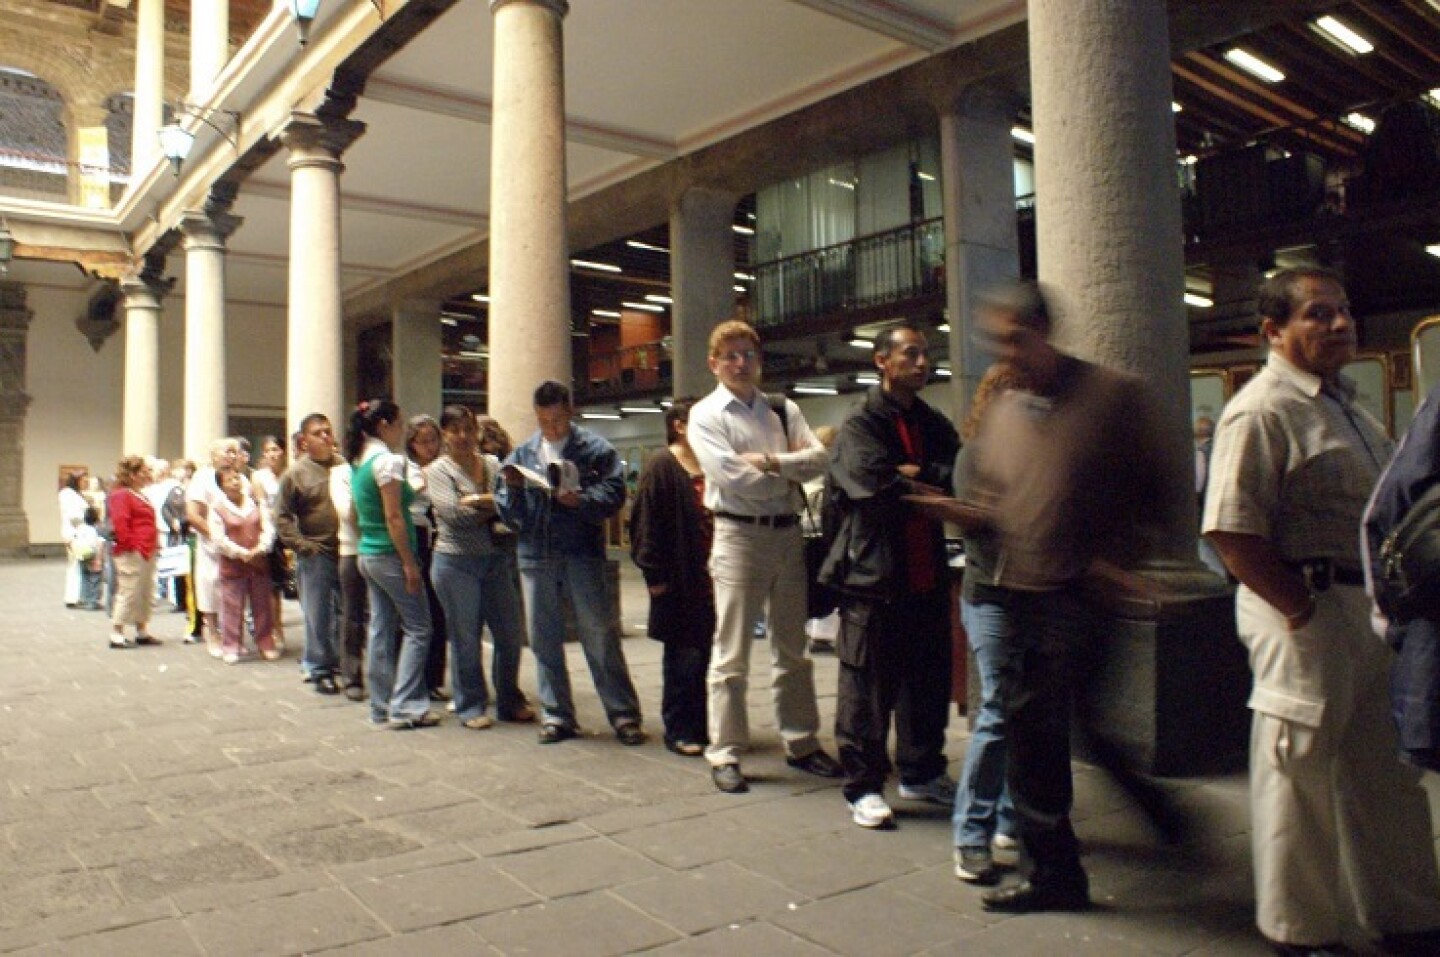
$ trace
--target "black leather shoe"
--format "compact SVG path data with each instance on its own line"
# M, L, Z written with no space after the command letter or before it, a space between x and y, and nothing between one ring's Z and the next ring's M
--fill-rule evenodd
M818 749L803 757L797 758L787 757L786 762L790 767L798 769L810 774L825 778L839 778L844 776L843 770L837 761L822 749Z
M340 689L332 676L326 675L321 675L313 679L314 690L319 694L326 695L336 695L340 693Z
M368 694L362 685L358 684L349 684L344 690L344 695L348 700L356 702L361 702L368 699Z
M647 736L640 723L631 721L621 724L615 727L614 731L617 738L623 745L634 747L645 743Z
M750 789L737 763L730 763L712 767L712 779L718 790L727 793L744 793Z
M568 725L553 723L547 723L542 726L538 733L537 737L539 744L552 744L578 737L578 729Z
M1036 886L1027 881L1022 882L982 895L981 899L982 907L988 912L1015 913L1029 913L1047 911L1077 911L1089 909L1090 904L1087 888L1080 886L1075 887L1059 886Z

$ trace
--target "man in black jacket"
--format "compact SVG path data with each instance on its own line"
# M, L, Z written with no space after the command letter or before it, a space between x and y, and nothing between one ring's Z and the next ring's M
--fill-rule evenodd
M892 828L895 816L882 796L890 766L885 744L892 712L896 723L900 797L951 806L956 786L946 774L944 743L950 696L951 661L949 593L941 524L912 508L901 497L910 494L949 495L959 439L950 421L918 397L931 372L926 337L912 326L895 326L876 338L873 359L882 379L843 426L833 452L829 474L831 505L838 519L835 538L819 578L841 591L841 627L836 649L840 667L835 735L845 776L844 792L856 824L869 828Z

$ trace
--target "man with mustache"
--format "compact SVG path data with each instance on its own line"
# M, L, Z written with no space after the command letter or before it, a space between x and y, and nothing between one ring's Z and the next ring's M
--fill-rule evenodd
M1240 585L1236 598L1239 635L1248 648L1253 675L1250 768L1253 854L1259 928L1280 955L1343 954L1341 914L1353 910L1367 933L1389 936L1386 952L1435 952L1388 946L1434 939L1428 932L1440 926L1440 890L1428 808L1418 772L1397 760L1397 735L1388 715L1387 685L1394 653L1369 631L1370 606L1355 549L1365 504L1393 449L1381 425L1355 403L1355 386L1339 373L1356 351L1356 327L1342 283L1336 274L1321 268L1284 269L1262 285L1258 297L1260 330L1271 351L1264 369L1226 406L1217 429L1202 528Z

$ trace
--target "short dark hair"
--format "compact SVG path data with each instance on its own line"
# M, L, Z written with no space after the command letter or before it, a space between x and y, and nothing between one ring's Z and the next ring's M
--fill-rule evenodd
M1257 312L1262 321L1269 318L1277 326L1283 326L1287 324L1296 305L1295 292L1299 284L1306 279L1329 281L1343 287L1343 280L1335 270L1318 266L1303 266L1284 269L1267 278L1261 283L1257 295Z
M873 345L873 355L878 356L888 356L890 352L895 346L898 333L902 331L910 331L922 336L925 335L915 322L905 321L886 328L875 339Z
M302 435L308 431L309 427L317 422L324 422L329 425L328 416L323 413L316 412L307 415L301 420L298 428L297 435Z
M676 398L670 407L666 409L664 416L665 435L667 444L674 443L678 438L678 433L675 427L679 423L687 423L691 409L698 400L695 396L686 396L684 397Z
M546 380L536 388L533 398L533 405L538 408L552 407L561 404L569 409L572 405L571 389L563 383L553 380Z
M1048 340L1053 327L1054 311L1052 297L1039 283L1026 280L1015 280L989 288L978 296L978 306L1012 315L1019 324L1038 333Z

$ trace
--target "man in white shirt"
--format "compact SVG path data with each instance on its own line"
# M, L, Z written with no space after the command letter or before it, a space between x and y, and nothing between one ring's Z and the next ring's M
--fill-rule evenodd
M824 777L841 777L840 765L820 747L817 735L819 724L812 664L806 653L805 624L807 587L801 532L796 513L793 485L822 474L828 455L794 403L783 399L784 418L758 386L761 369L760 344L755 330L740 320L719 323L710 336L709 365L720 385L691 409L688 437L706 477L705 504L715 515L711 568L716 600L717 628L708 679L710 744L706 752L717 789L733 794L749 790L738 761L749 740L746 705L750 649L756 622L767 617L777 720L790 766Z

